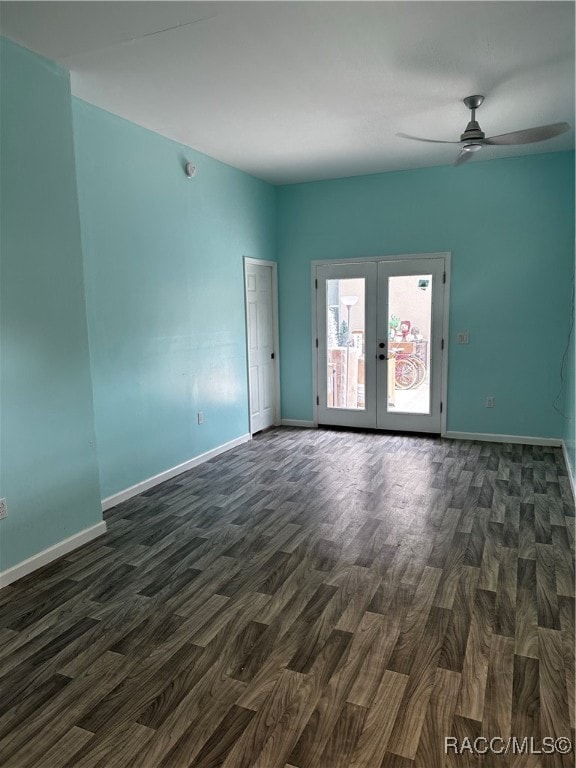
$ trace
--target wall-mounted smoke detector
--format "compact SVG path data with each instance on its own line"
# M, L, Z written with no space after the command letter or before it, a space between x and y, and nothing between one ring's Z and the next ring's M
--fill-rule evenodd
M193 162L188 162L185 166L185 171L186 175L188 178L192 178L196 176L197 170L196 166Z

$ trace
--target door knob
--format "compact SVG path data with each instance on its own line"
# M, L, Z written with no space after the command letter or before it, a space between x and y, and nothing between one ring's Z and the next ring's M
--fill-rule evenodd
M378 356L379 360L383 360L387 359L385 355L383 354L379 354Z
M379 344L379 348L381 348L381 349L385 347L385 343L384 342L380 342Z

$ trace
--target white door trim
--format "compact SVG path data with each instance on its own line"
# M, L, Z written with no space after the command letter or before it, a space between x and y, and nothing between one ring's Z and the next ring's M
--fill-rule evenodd
M248 320L246 278L246 265L263 266L268 266L272 268L272 302L274 346L275 355L274 360L274 425L278 426L281 422L280 415L280 369L279 336L278 293L277 262L273 261L244 256L243 263L244 300L245 320L246 360L246 375L248 398L248 414L250 434L253 434L251 420L250 395L250 380L248 346Z
M369 257L365 256L342 259L333 259L311 260L311 284L312 312L311 333L313 401L313 421L314 427L318 427L318 393L318 367L317 342L318 337L317 320L317 300L316 279L317 267L321 266L363 262L379 262L424 259L444 258L446 281L444 287L444 299L442 329L443 330L444 348L441 363L441 399L443 405L440 418L441 428L441 436L445 436L447 428L447 396L449 333L450 282L451 276L451 251L441 252L402 254L393 254L381 256Z

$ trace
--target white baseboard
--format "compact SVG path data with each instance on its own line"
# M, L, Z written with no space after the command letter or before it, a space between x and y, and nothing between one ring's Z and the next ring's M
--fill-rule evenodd
M544 446L561 447L562 443L561 439L499 434L458 432L448 431L441 436L449 439L470 440L506 443L513 443Z
M567 469L572 491L573 497L576 503L576 482L568 455L567 448L564 440L562 440L562 446L563 454Z
M73 535L4 571L0 572L0 588L4 587L13 582L27 575L100 536L106 532L106 521L102 521Z
M151 488L217 456L231 449L251 440L251 435L247 433L237 438L228 442L174 467L149 478L102 500L102 511L105 511Z
M316 428L316 425L313 421L303 420L281 419L281 426L286 426L302 428Z

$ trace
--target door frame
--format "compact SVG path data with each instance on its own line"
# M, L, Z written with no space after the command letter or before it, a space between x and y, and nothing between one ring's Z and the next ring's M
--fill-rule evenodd
M250 435L253 435L250 402L251 404L249 352L248 307L246 281L246 269L247 265L272 267L272 304L274 351L274 426L280 426L280 369L279 336L278 289L277 262L253 257L243 256L243 290L244 300L245 334L246 376L248 418Z
M311 260L311 301L312 313L311 332L313 403L313 425L317 428L319 424L318 416L319 402L318 379L318 331L316 270L320 266L351 264L363 262L384 262L425 259L444 259L446 279L444 285L444 301L442 323L442 337L444 342L441 363L441 398L442 408L440 416L441 430L440 435L445 437L447 430L448 359L449 343L449 318L451 267L451 251L442 252L399 254L394 254L371 257L356 257L341 259L333 259Z

